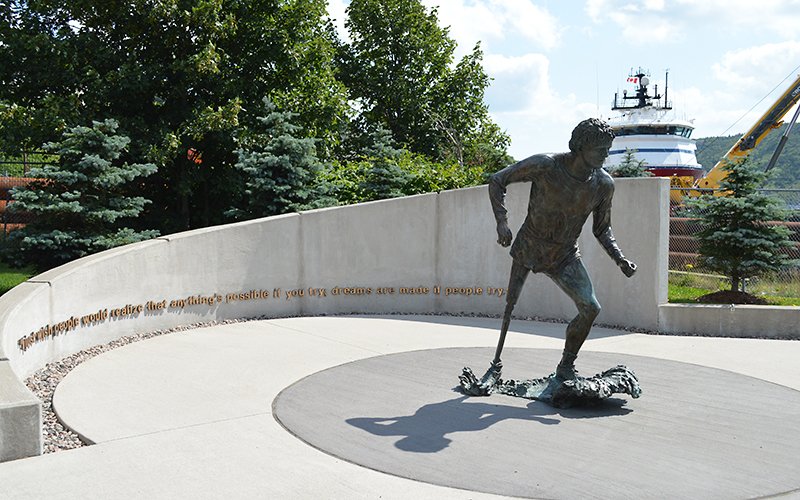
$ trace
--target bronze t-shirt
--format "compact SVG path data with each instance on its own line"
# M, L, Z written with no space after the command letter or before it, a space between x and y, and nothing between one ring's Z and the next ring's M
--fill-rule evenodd
M602 169L595 169L588 180L578 180L570 175L564 165L567 154L536 155L505 168L493 175L490 182L501 189L489 189L495 215L506 216L503 199L507 185L514 182L532 182L527 216L511 247L511 254L514 259L535 272L557 272L570 262L579 257L578 238L585 222L590 214L594 212L593 235L599 236L610 227L610 213L614 187L612 177Z

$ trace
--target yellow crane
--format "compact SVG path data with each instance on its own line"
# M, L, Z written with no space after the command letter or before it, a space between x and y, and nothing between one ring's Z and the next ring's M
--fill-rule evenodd
M800 74L796 79L765 113L757 121L728 151L705 176L697 180L692 187L704 189L717 189L727 174L722 167L729 163L745 157L773 130L782 126L784 117L792 107L800 101ZM797 120L800 109L799 106L771 159L767 171L774 165L784 146L793 125ZM698 196L700 191L690 191L690 196Z

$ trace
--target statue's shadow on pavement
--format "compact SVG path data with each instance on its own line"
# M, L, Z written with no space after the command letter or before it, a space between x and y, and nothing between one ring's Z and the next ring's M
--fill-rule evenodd
M407 452L424 453L435 453L447 448L452 441L448 436L456 433L482 431L497 423L511 419L529 421L546 425L558 425L562 419L576 419L624 416L633 410L623 407L626 401L622 399L610 398L589 406L565 409L554 408L542 402L532 401L524 408L495 403L479 402L468 396L462 396L457 398L422 406L412 415L389 417L361 417L346 419L347 423L377 436L396 436L400 438L395 444L396 448ZM504 396L497 396L498 401Z

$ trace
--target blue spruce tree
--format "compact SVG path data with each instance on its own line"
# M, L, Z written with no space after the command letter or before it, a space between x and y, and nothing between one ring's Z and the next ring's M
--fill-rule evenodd
M227 211L227 215L237 219L249 219L268 216L326 205L326 199L319 184L314 181L323 164L318 160L314 138L302 137L301 127L292 123L295 114L288 111L279 111L269 99L264 98L264 115L257 118L257 123L240 138L240 148L236 151L238 159L235 167L245 175L244 195L239 205Z
M3 251L5 260L15 265L32 265L39 270L44 270L86 255L121 245L149 239L158 235L157 231L149 230L137 231L129 227L129 223L141 213L149 201L141 196L131 196L132 182L138 178L150 175L156 171L155 165L148 163L127 163L122 159L130 140L125 136L117 134L118 123L112 119L93 123L91 127L81 126L66 130L59 142L46 144L44 148L48 153L59 156L58 163L32 169L31 176L38 179L24 187L18 187L12 192L13 202L8 207L8 211L27 213L31 221L25 227L11 232L6 239Z

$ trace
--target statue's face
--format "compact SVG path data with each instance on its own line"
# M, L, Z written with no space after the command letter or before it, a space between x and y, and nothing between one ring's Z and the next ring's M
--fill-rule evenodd
M601 144L588 144L580 151L581 155L586 163L593 168L601 168L605 160L609 154L609 150L611 146L611 142L605 142Z

